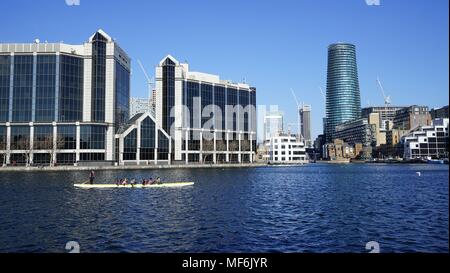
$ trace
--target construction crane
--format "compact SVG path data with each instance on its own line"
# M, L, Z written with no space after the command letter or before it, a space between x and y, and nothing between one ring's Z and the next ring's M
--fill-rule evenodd
M139 59L137 60L147 80L148 87L149 91L149 98L153 97L152 96L152 92L153 88L152 87L154 84L154 80L148 76L148 75L144 67Z
M386 95L383 87L380 80L379 81L379 77L377 77L377 82L380 89L381 90L384 101L385 109L385 120L383 121L384 120L380 117L381 122L382 120L383 126L386 130L387 128L386 123L388 120L388 108L391 104L391 97L388 95L387 97Z
M324 100L325 102L326 100L326 96L323 91L321 87L319 85L319 89L322 96Z
M301 131L301 120L300 111L302 108L297 98L293 89L292 88L290 89L296 103L297 107L298 124L298 134L300 138L302 138Z
M384 88L383 87L378 77L377 76L377 80L378 86L379 86L383 96L384 102L386 108L391 105L391 97L388 95L387 97L385 94Z

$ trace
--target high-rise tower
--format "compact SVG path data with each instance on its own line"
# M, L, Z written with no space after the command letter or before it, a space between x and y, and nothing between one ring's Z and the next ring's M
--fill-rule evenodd
M355 48L354 44L342 43L331 44L328 48L327 88L326 93L326 117L327 121L326 128L326 138L327 142L333 141L333 134L335 130L335 126L341 123L359 118L361 113L360 93L357 68Z

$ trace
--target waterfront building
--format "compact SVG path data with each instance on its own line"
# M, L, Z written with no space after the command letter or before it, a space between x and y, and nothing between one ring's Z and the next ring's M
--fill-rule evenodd
M300 136L291 134L280 133L273 136L266 141L266 149L268 152L268 158L269 162L274 163L302 163L306 162L306 155L305 146L303 141L301 141Z
M113 161L116 154L115 135L129 120L130 77L130 58L109 35L99 29L82 45L73 45L62 43L41 43L37 40L33 43L0 44L0 146L3 162L7 164L29 164L33 163L46 164L73 164L77 162L102 161Z
M370 107L366 107L361 109L361 117L365 118L369 118L369 115L373 113L378 113L380 118L380 129L383 130L388 130L392 129L394 120L395 118L396 112L403 109L405 109L408 107L396 106L372 106Z
M367 118L361 118L354 120L350 121L337 125L335 131L333 135L335 139L340 139L349 144L361 143L365 146L376 146L377 142L376 135L377 129L378 129L376 124L371 124Z
M360 118L361 114L361 110L360 93L357 68L355 45L346 43L331 44L328 48L327 86L326 95L326 138L327 142L331 142L334 138L334 134L336 126L342 123Z
M152 104L151 98L132 98L134 97L130 98L130 117L132 117L136 115L137 114L149 112L154 116L155 116Z
M431 125L431 116L428 110L427 106L413 105L399 110L397 110L394 119L394 124L393 128L403 130L412 130L421 126L427 126Z
M439 118L449 118L449 107L448 105L443 107L435 109L434 108L430 110L431 119L433 120Z
M420 158L424 159L430 157L434 159L439 158L448 158L449 140L449 119L445 118L446 119L435 119L431 126L422 126L414 130L407 134L401 139L404 147L404 152L403 159L413 159Z
M272 137L277 135L281 132L283 132L283 113L279 111L271 111L273 112L268 112L264 117L264 142Z
M190 71L188 63L181 63L168 54L159 64L156 68L156 122L161 125L162 130L168 133L171 138L171 154L173 161L190 162L253 162L256 151L256 89L245 83L235 83L221 79L216 75Z
M301 134L304 139L305 145L305 146L309 148L313 147L313 142L311 136L311 106L309 105L303 105L300 109L301 130Z

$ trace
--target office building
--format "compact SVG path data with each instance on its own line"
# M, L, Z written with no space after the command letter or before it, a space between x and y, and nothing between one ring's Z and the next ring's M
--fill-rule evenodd
M374 113L378 113L380 117L380 128L383 130L388 130L392 129L393 124L395 117L397 111L407 108L408 107L396 106L370 106L372 107L368 107L362 108L361 113L361 117L364 118L368 118L370 114Z
M435 109L436 108L431 109L430 112L431 118L432 120L440 118L449 118L449 107L448 105L443 107Z
M256 151L256 89L245 83L238 83L222 80L216 75L190 71L188 63L181 63L168 54L159 64L156 68L156 121L171 138L171 155L174 161L187 162L253 162Z
M306 163L306 154L304 142L300 140L300 136L289 134L280 133L276 135L269 138L265 144L267 148L269 162L274 163Z
M272 112L268 112L264 117L264 142L272 137L277 135L281 132L283 132L283 113L278 111L274 111Z
M356 57L355 46L347 43L332 44L328 48L327 86L326 95L326 138L327 142L331 142L334 138L335 127L339 124L360 118L361 114L360 91L359 86Z
M411 105L413 106L406 107L397 111L394 118L394 129L407 130L412 130L421 126L427 126L431 125L431 116L428 110L428 106Z
M114 161L116 152L115 135L129 119L130 75L130 58L109 35L99 29L82 45L73 45L62 43L41 43L37 40L33 43L0 44L0 153L5 164L73 164L77 162L102 161Z
M301 134L304 140L305 144L305 146L309 148L313 147L313 142L311 136L311 106L309 105L303 105L300 109L301 130Z
M365 146L376 146L376 139L375 135L376 131L376 125L370 124L368 119L364 118L360 118L355 120L346 122L341 124L337 125L335 131L333 135L334 136L333 140L338 139L342 140L346 143L352 144L359 143L363 144Z
M404 147L404 152L403 159L410 159L423 158L421 159L431 158L435 159L442 158L448 158L449 138L449 119L437 119L433 120L433 124L430 126L422 126L404 136L402 140Z

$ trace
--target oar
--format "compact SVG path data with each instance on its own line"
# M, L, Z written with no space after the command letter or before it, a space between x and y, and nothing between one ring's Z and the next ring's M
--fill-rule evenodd
M80 184L85 184L89 182L89 180L87 180L82 183Z

